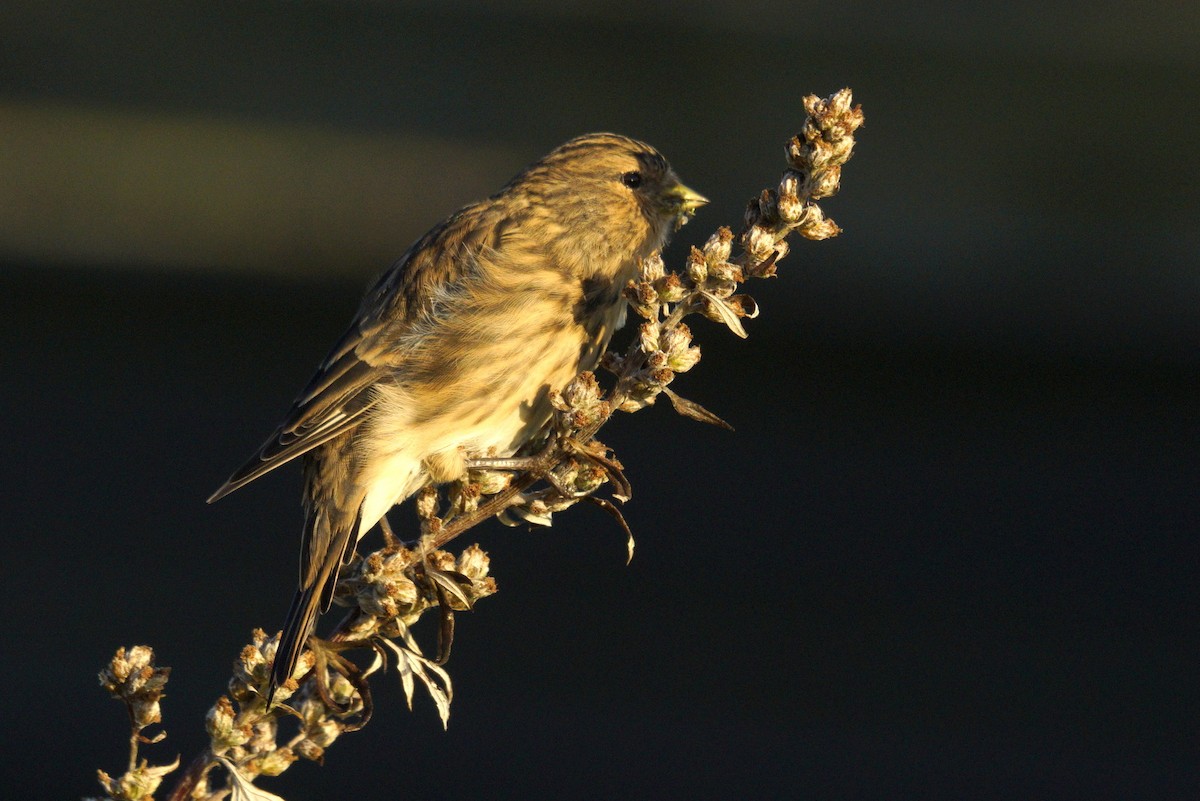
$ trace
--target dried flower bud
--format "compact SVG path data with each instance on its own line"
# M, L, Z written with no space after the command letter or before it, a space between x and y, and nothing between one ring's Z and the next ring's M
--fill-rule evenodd
M474 588L474 592L476 599L486 597L495 594L498 590L498 586L495 578L488 576L476 582Z
M676 303L682 300L686 295L686 290L679 276L674 273L669 273L655 282L654 286L660 303Z
M335 721L329 720L325 720L316 728L310 731L309 740L322 747L326 748L333 743L342 732L342 726Z
M657 298L657 292L652 282L642 281L636 285L637 302L641 305L648 306L656 302Z
M818 172L836 164L840 153L839 149L833 144L817 137L809 146L809 162L814 173Z
M664 368L652 370L649 375L649 381L655 385L660 387L665 386L674 380L674 372L668 368Z
M578 492L588 494L600 487L607 479L607 474L605 470L595 465L589 464L579 465L572 478L570 485Z
M799 134L791 138L786 147L786 157L789 164L794 170L804 170L809 166L808 161L808 152L806 143Z
M478 483L467 481L457 481L450 485L448 495L452 510L456 514L465 514L474 512L478 507L482 494Z
M848 89L843 89L828 98L824 103L826 109L828 114L839 117L845 115L850 111L851 95Z
M271 751L262 757L251 761L251 767L263 776L277 776L286 770L299 757L286 747L281 747Z
M830 197L837 193L839 186L841 169L839 165L835 164L813 173L810 189L811 196L815 199Z
M277 748L278 720L275 716L268 715L258 718L252 725L252 736L246 745L245 750L250 753L260 755L266 754Z
M643 353L650 354L654 353L658 349L659 329L659 324L655 321L651 321L642 324L639 330L639 345Z
M301 758L322 764L325 748L309 739L303 739L294 746L294 750Z
M802 236L811 240L821 240L835 236L842 231L832 220L826 219L819 206L813 205L808 207L806 217L803 223L797 230Z
M643 306L653 307L658 301L658 290L654 288L654 284L649 281L640 281L637 286L637 303Z
M739 285L732 280L720 280L710 279L705 294L719 298L726 298L733 294Z
M569 409L586 409L596 404L600 398L601 390L594 373L588 371L578 375L569 382L563 393L563 399Z
M479 491L484 495L493 495L503 491L511 484L512 474L507 472L488 470L471 471L470 475L474 483L479 487Z
M801 134L803 141L796 137L788 145L788 158L791 165L801 170L807 167L820 168L844 164L851 156L854 143L853 132L865 122L860 106L851 107L852 97L848 89L843 89L826 100L810 95L803 100L809 116ZM817 197L828 195L813 195Z
M655 319L658 313L657 294L653 284L647 281L635 282L630 280L623 290L622 295L638 315L647 319Z
M662 331L659 338L659 345L662 350L668 353L674 353L686 348L690 345L692 338L692 333L689 327L682 323L673 327Z
M779 218L777 202L777 196L774 190L763 189L758 199L759 213L759 221L761 225L773 226L778 222Z
M779 211L781 221L791 227L796 227L802 220L806 206L798 197L792 196L781 196L779 202Z
M751 257L758 260L767 259L774 251L776 236L761 226L754 226L743 233L742 238L743 247Z
M423 520L429 520L436 516L438 508L438 493L435 487L425 487L417 494L416 501L416 509L418 517Z
M149 766L145 760L115 780L104 771L97 771L98 780L110 798L116 801L150 801L166 775L176 769L179 764L178 756L171 765L157 766Z
M852 154L854 143L853 138L848 137L836 140L833 144L833 156L832 163L839 166L847 162Z
M701 357L701 351L699 347L690 347L671 354L668 364L669 368L677 373L686 372L694 367Z
M793 169L785 172L780 182L778 190L778 194L781 198L785 196L796 197L800 195L806 180L806 173L802 170L798 171Z
M135 729L139 731L153 724L162 722L162 708L159 704L171 673L170 667L154 667L154 649L146 645L136 645L127 651L119 647L113 657L99 674L100 685L113 697L124 702Z
M639 262L639 274L642 282L653 282L662 277L665 273L665 268L663 260L659 252L655 251L649 256Z
M245 744L250 738L253 730L248 726L236 726L236 715L231 700L226 696L221 696L206 715L205 722L206 729L211 741L210 746L215 754L219 755L229 748Z
M812 134L813 138L806 146L807 156L806 172L809 176L808 180L811 181L811 175L827 168L836 162L837 151L834 144L821 138L820 132L813 130Z
M745 280L743 273L740 267L729 262L716 262L709 265L709 277L723 282L727 281L732 282L739 283Z
M814 96L807 96L804 100L805 107L814 123L828 141L839 141L845 139L851 139L855 130L863 125L865 120L860 106L851 106L852 94L847 87L823 100Z
M426 564L433 569L443 571L454 571L456 568L456 559L452 553L442 549L438 549L430 552L426 555Z
M777 202L781 221L791 226L795 226L800 220L804 213L805 203L800 199L800 195L804 188L803 175L790 171L782 182Z
M349 707L351 703L356 698L357 692L353 685L344 674L338 673L334 678L329 687L331 696L336 703L343 708Z
M268 638L260 627L252 631L252 642L243 648L234 664L233 674L228 684L230 696L240 702L250 701L265 694L271 665L275 657L278 644L278 636ZM295 677L306 673L313 667L314 657L311 651L305 651L299 659L291 677L276 689L275 697L280 700L288 698L299 687Z
M135 646L129 649L122 647L118 648L109 664L102 669L98 676L101 685L114 697L120 699L136 692L135 683L142 681L141 670L151 664L153 652L148 646Z
M375 616L386 618L395 617L409 610L417 601L419 594L414 582L400 571L387 571L375 580L362 587L356 595L357 604L362 611Z
M826 219L818 223L816 223L800 231L802 235L811 240L821 240L831 238L840 234L843 230L832 220Z
M464 550L458 558L458 571L474 581L481 580L488 575L490 560L487 554L477 544L473 544Z
M582 429L610 415L611 408L602 398L601 387L591 371L582 373L570 382L555 407L560 413L560 420L567 428ZM656 325L651 322L645 325Z
M332 744L343 731L342 725L322 714L316 717L305 725L306 741L323 749Z
M728 261L732 251L733 233L727 226L721 226L706 242L703 248L703 252L708 265Z
M707 279L708 273L707 264L703 252L693 246L687 260L687 274L691 281L696 284L701 284Z
M647 376L645 379L638 382L632 389L630 395L630 402L637 408L654 405L657 397L662 391L662 386L656 383Z
M153 662L153 649L147 646L135 646L129 649L119 648L110 661L98 675L99 682L112 696L126 703L135 726L139 729L161 721L160 701L170 674L170 667L154 667Z

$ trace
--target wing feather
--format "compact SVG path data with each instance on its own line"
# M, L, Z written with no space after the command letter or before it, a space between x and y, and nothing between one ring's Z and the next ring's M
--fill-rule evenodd
M460 280L470 261L463 253L493 246L504 228L503 219L488 219L488 210L481 204L466 207L427 233L379 278L367 294L351 326L333 348L302 392L297 397L285 418L251 458L244 463L208 500L210 504L278 467L360 425L378 399L372 388L381 382L393 380L406 355L396 347L424 308L429 308L438 287Z

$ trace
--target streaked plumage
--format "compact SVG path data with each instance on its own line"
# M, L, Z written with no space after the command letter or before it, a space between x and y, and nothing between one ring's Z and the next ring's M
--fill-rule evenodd
M550 417L549 389L562 387L581 370L592 369L624 316L621 288L634 275L638 259L661 247L678 221L706 201L680 183L664 159L648 145L614 134L592 134L569 141L522 172L493 197L460 210L419 239L369 290L356 317L265 445L208 500L213 501L303 454L304 522L299 588L283 630L273 672L271 692L290 675L318 615L328 608L339 569L352 554L357 541L392 507L426 485L459 478L467 454L510 455L541 431Z

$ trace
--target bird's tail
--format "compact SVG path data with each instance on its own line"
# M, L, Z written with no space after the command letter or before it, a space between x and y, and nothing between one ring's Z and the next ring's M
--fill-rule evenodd
M284 623L272 667L267 694L268 709L278 690L292 675L320 614L328 610L332 603L339 573L352 556L361 528L363 499L354 476L346 467L354 458L351 435L345 434L305 457L304 466L305 491L304 496L305 519L301 540L299 586Z
M291 677L320 616L331 606L340 570L352 556L361 520L361 508L349 519L338 514L333 521L324 509L310 512L307 517L303 534L302 565L300 585L287 615L277 647L268 687L267 702L269 708L278 688Z
M267 695L267 705L269 709L274 696L279 687L291 677L321 612L321 586L313 586L299 589L295 595L283 627L274 658Z

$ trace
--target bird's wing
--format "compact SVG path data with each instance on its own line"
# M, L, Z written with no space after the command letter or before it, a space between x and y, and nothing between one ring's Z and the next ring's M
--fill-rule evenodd
M488 216L479 205L463 209L420 239L370 289L353 323L330 352L275 431L256 452L207 500L211 503L285 463L359 425L378 397L371 389L380 382L389 380L404 360L403 340L413 323L430 304L438 288L459 281L465 268L464 253L494 245L505 225L484 218Z

